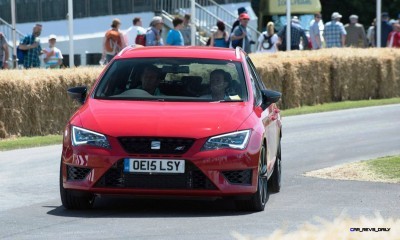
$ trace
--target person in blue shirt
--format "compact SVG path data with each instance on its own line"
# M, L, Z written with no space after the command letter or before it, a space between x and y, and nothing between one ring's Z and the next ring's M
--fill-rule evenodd
M181 18L177 17L172 21L174 28L175 29L171 29L168 33L167 37L166 42L167 45L176 46L184 46L184 42L183 37L180 31L183 27L183 21Z

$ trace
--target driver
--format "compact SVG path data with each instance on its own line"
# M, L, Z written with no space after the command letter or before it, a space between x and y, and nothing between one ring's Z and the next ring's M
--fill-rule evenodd
M161 95L160 89L158 88L161 81L161 70L157 67L153 65L146 65L143 69L143 71L140 78L142 85L138 87L146 91L150 94L156 96Z

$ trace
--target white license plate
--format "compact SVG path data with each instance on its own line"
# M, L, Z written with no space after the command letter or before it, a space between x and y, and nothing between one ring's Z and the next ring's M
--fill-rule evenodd
M135 159L126 158L124 161L124 172L141 173L185 173L185 160L157 159Z

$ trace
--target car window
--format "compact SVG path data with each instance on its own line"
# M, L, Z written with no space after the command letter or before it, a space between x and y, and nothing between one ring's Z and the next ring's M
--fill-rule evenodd
M118 99L136 99L140 100L153 99L169 101L248 101L248 93L242 66L240 62L236 62L220 60L200 59L166 58L156 59L120 59L113 62L100 81L94 92L94 98L107 99L111 100Z
M249 57L247 57L247 60L248 64L251 69L251 70L255 76L257 80L257 82L262 90L265 90L266 88L265 84L264 83L258 74L256 68Z
M253 92L254 97L255 101L255 105L257 106L261 105L262 101L262 98L261 89L259 85L259 83L257 83L257 76L255 72L251 67L248 60L248 67L250 70L251 81Z

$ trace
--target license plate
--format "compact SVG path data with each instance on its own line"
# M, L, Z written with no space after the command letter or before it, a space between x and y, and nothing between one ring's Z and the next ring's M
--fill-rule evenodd
M139 173L185 173L185 160L180 160L162 159L164 160L156 159L135 159L126 158L124 161L124 172Z

